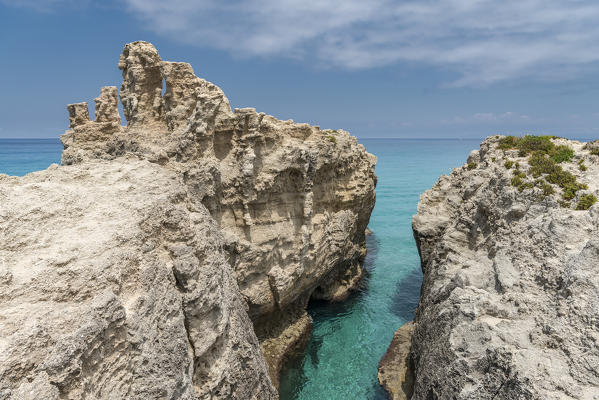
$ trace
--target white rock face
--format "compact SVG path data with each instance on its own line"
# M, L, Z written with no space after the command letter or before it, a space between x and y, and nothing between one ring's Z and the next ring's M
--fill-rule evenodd
M224 239L216 223L203 205L188 194L178 175L157 165L133 159L122 159L118 163L97 161L69 167L55 167L20 178L0 176L0 277L0 398L29 399L155 399L160 398L205 399L211 398L266 399L277 397L267 375L267 369L223 247Z
M518 190L510 183L515 171L504 166L507 158L518 162L522 172L530 172L528 161L515 150L502 151L496 148L501 137L490 137L482 143L480 152L472 153L468 159L471 165L455 169L449 176L442 176L432 189L422 195L413 226L422 260L424 280L411 343L411 355L416 380L412 399L597 399L599 394L599 208L597 203L587 210L560 207L561 190L555 187L556 193L545 197L540 187ZM570 146L575 152L574 161L559 164L589 188L577 192L574 203L585 193L598 193L599 156L593 155L578 142L555 138L554 143ZM581 159L588 168L584 171L578 167Z
M0 330L0 346L11 351L0 368L2 390L15 398L17 391L65 398L78 398L82 392L95 393L96 398L176 398L269 399L275 397L279 370L287 353L298 348L308 338L311 322L304 309L309 298L342 299L358 280L365 251L364 234L375 200L374 158L346 132L327 130L277 119L248 108L232 110L224 93L215 85L195 76L189 63L163 62L153 46L145 41L127 44L118 64L124 75L120 94L127 126L121 126L115 87L104 87L96 101L95 121L90 121L87 103L69 105L70 128L61 138L65 148L61 166L20 179L2 177L0 213L2 255L6 298L16 307L5 317L12 330ZM70 354L56 350L64 359L58 368L46 369L46 354L68 334L78 336ZM39 290L28 265L43 265L47 288L39 298L29 301L27 296ZM26 337L37 330L21 325L25 315L51 337L11 342L8 337ZM21 361L28 367L12 367L28 341L39 343L40 351ZM85 327L85 318L93 318L93 339L77 333ZM77 365L69 376L54 377L66 362ZM28 187L29 205L18 205L19 193ZM110 301L92 306L90 302L105 291ZM36 304L56 295L62 302L40 305ZM120 333L101 333L114 324ZM47 232L43 239L24 232L43 232ZM264 358L256 344L262 344Z

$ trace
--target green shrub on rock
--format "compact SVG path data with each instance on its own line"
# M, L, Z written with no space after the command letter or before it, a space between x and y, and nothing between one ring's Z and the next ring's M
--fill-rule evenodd
M556 146L551 140L557 137L553 136L538 136L526 135L526 136L519 138L512 136L508 136L501 139L497 148L504 150L515 149L519 150L519 156L524 157L528 155L537 153L549 155L556 163L571 161L574 155L574 151L569 146L563 145Z
M518 144L519 138L518 138L514 136L507 136L503 138L502 138L499 143L498 148L502 150L506 150L514 148L516 148L517 144Z
M570 202L568 201L562 200L558 200L559 205L563 208L570 208Z
M525 156L531 153L539 151L547 153L554 148L554 144L551 141L552 136L537 136L527 135L519 139L517 147L520 151L520 156Z
M571 161L574 156L574 152L572 148L564 145L555 146L550 152L549 150L550 157L557 163L565 162L567 161Z
M573 149L565 145L556 146L551 140L555 136L533 136L527 135L521 138L509 136L500 140L498 147L504 149L518 149L521 156L528 156L529 174L536 179L534 183L526 182L526 174L519 170L519 163L515 163L514 176L511 180L511 185L517 187L519 191L536 186L542 188L544 197L552 195L555 191L551 184L559 186L562 190L562 196L564 200L572 200L579 190L588 188L586 184L579 183L573 174L563 169L559 164L573 159L574 153ZM512 168L512 163L509 159L505 164L508 169ZM587 166L581 167L582 159L579 163L579 169L585 170Z
M523 183L523 181L521 177L519 176L514 176L511 180L511 185L519 188Z
M546 157L543 153L537 152L532 155L529 160L529 164L531 167L530 173L535 177L539 177L543 174L550 174L556 171L562 169L556 163L553 159Z
M554 194L555 192L555 191L552 185L547 183L543 183L542 186L544 196L548 196Z
M577 210L588 210L591 206L597 202L597 197L593 194L585 194L580 197L580 198L575 208Z
M563 187L562 186L563 192L563 193L562 197L567 200L572 200L575 196L577 191L580 190L586 189L589 187L585 184L580 184L577 182L572 182L574 183L569 183Z

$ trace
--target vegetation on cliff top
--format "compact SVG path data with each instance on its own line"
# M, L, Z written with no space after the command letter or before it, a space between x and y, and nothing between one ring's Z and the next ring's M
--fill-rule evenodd
M568 161L571 161L574 156L574 152L570 147L563 145L556 145L550 140L552 139L559 138L555 136L537 136L527 135L523 137L507 136L501 139L498 148L503 150L514 149L519 149L519 156L524 157L533 154L546 154L557 163Z
M596 140L585 144L584 148L585 150L589 150L591 155L595 155L599 156L599 140Z
M562 200L560 204L565 207L569 207L571 200L575 198L577 191L589 188L586 184L579 183L574 175L562 168L561 163L573 161L575 151L567 145L556 145L552 140L556 136L535 136L527 135L523 137L507 136L500 140L498 148L504 150L517 149L519 157L528 157L529 168L528 173L537 180L533 181L527 180L527 174L519 169L519 164L515 163L514 175L510 183L520 191L536 187L541 187L544 198L555 192L552 185L556 185L562 189ZM575 208L579 210L586 210L596 201L596 197L590 193L581 196L579 201ZM505 163L506 169L511 169L515 162L508 159ZM580 171L585 171L586 167L582 160L578 163Z

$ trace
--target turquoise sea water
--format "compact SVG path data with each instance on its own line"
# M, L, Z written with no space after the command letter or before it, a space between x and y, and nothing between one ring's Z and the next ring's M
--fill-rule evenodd
M367 238L368 253L366 267L369 273L362 283L362 288L342 304L315 302L310 304L309 311L314 320L313 334L304 356L292 361L283 373L281 384L281 400L339 400L387 399L377 380L377 366L396 329L411 318L418 302L421 281L420 262L411 229L411 217L415 213L419 195L432 186L441 174L450 172L452 168L463 164L470 150L478 148L479 140L432 140L364 139L360 143L379 158L376 170L378 176L377 201L368 227L375 233ZM23 175L59 162L62 148L58 140L0 140L0 173Z
M34 171L43 170L53 163L60 163L61 152L63 147L58 139L0 139L0 173L21 176Z
M376 172L378 176L377 200L369 225L374 234L367 238L368 255L365 264L370 273L362 283L362 289L343 304L311 303L308 309L314 320L313 334L304 357L292 361L283 373L281 381L281 400L338 400L388 399L377 380L378 363L390 342L394 331L412 318L419 299L421 279L420 262L411 227L411 217L415 213L420 194L432 186L441 174L451 172L452 168L464 164L470 150L478 148L479 140L402 140L372 139L361 141L369 152L379 157Z

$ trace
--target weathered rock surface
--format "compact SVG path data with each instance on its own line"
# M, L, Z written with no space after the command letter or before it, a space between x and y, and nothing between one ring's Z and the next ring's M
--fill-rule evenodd
M397 330L389 347L379 364L378 379L383 388L387 391L393 400L409 400L412 395L414 382L413 369L410 356L411 339L414 328L413 322L408 322Z
M213 84L195 76L189 63L163 62L150 43L136 42L127 45L119 63L124 75L121 94L128 126L124 128L110 122L100 123L80 118L62 138L64 145L63 164L74 164L97 158L111 160L129 152L179 172L191 193L206 206L224 233L229 261L233 265L241 292L249 307L249 312L261 341L280 333L280 324L288 325L287 313L300 317L310 296L326 299L343 299L362 272L360 265L364 255L365 230L375 199L374 158L346 132L325 130L289 121L281 121L250 108L232 110L222 90ZM159 97L164 79L165 96Z
M79 279L76 271L100 277L94 270L111 253L116 265L125 260L149 257L161 265L160 285L166 293L175 277L171 302L157 295L153 303L144 300L144 316L175 325L180 313L183 321L195 320L176 334L191 335L177 349L186 371L172 372L182 383L153 382L151 387L164 388L166 397L195 392L197 398L271 398L274 391L267 373L263 373L264 357L254 354L255 334L263 345L271 376L276 377L287 350L292 350L305 341L311 324L304 308L310 297L341 300L362 273L361 264L365 253L364 234L375 199L374 158L345 131L333 131L277 119L249 108L232 110L221 88L196 76L188 63L163 62L152 45L144 41L126 45L118 65L124 75L120 94L127 126L120 125L115 87L103 88L96 102L95 120L91 122L86 102L68 106L71 127L61 138L65 148L61 161L66 167L34 175L50 186L57 174L73 180L72 196L79 197L77 186L96 188L106 195L95 199L93 190L85 192L86 203L78 204L69 196L53 198L48 210L48 235L68 247L67 233L75 235L84 217L86 224L104 226L96 234L82 230L77 243L91 241L95 246L86 257L66 258L56 271L68 271L73 263L74 272L58 276L47 296L59 291L67 303L71 292L66 277ZM22 249L51 258L60 250L59 244L42 252L35 247L49 244L44 240L31 243L24 238L19 249L9 244L22 234L19 227L32 223L20 214L13 194L28 184L27 179L3 178L3 192L13 203L0 203L3 231L13 239L1 240L9 271L23 271L31 260L23 256ZM146 388L145 381L152 376L162 376L167 364L138 376L129 374L130 366L99 364L105 385L118 394L118 388L112 388L110 374L123 375L123 386ZM43 366L44 355L31 360L27 371L1 369L12 376L2 380L3 389L16 393L32 371ZM115 307L125 308L118 324L128 333L128 311L137 297L118 292L129 286L111 281ZM69 378L70 386L62 391L75 399L85 382L92 391L100 387L97 381L83 379L89 366L80 363L80 369ZM6 296L19 305L35 287L35 281L23 281L21 292L15 292L14 281L7 278ZM77 332L81 318L73 317L61 331L48 325L52 319L41 319L40 328L52 332L56 341L68 332ZM179 223L170 222L166 206L171 199L183 209L181 217L189 227L185 233L176 232ZM162 243L166 231L182 246L160 252L160 258L151 258L156 241ZM154 351L163 351L159 345L151 346L153 335L164 334L160 329L137 337L131 348L147 347ZM80 353L115 345L109 335L101 335L95 344L80 343ZM110 177L135 162L150 167L126 178ZM113 178L115 184L134 185L143 199L121 192L106 183ZM81 279L81 288L91 299L96 293L93 280ZM138 238L135 246L122 245L120 228ZM154 220L151 233L133 233L136 224L145 227L145 219ZM16 322L20 314L15 312L5 321L15 324L14 335L25 335ZM59 211L71 205L80 213L78 220ZM134 284L136 294L151 290L151 284ZM159 307L173 307L178 297L180 304L164 317ZM94 315L86 302L78 312L82 315ZM87 215L86 206L100 208L104 213ZM246 336L224 335L239 326ZM23 347L1 340L12 351L21 352ZM52 376L39 385L58 388ZM34 307L29 314L35 320L42 311ZM112 238L97 243L95 238L112 233ZM229 293L214 298L202 291ZM164 205L151 215L153 201ZM220 298L219 313L211 311ZM127 219L139 207L145 211ZM228 379L215 377L213 368ZM48 304L49 313L61 309ZM128 353L128 346L113 353ZM147 267L136 265L135 274Z
M420 303L414 321L415 327L411 342L411 356L415 371L414 399L599 399L599 207L596 203L586 211L559 206L561 190L554 185L555 194L546 195L540 187L522 187L522 192L513 187L514 168L508 169L505 160L516 162L523 175L530 173L529 161L515 150L501 151L497 147L501 137L489 137L468 159L470 165L455 169L449 176L442 176L432 189L422 195L412 226L421 256L424 276ZM567 145L575 151L574 160L559 164L589 188L576 192L575 203L585 193L597 193L599 189L599 156L592 155L583 143L554 138L554 144Z
M261 399L275 398L276 394L267 376L267 368L223 247L224 239L216 223L203 205L189 194L177 174L146 161L124 159L117 163L97 161L69 167L55 167L20 178L0 176L0 277L0 398L29 399L150 399L165 398L198 399L218 398Z

